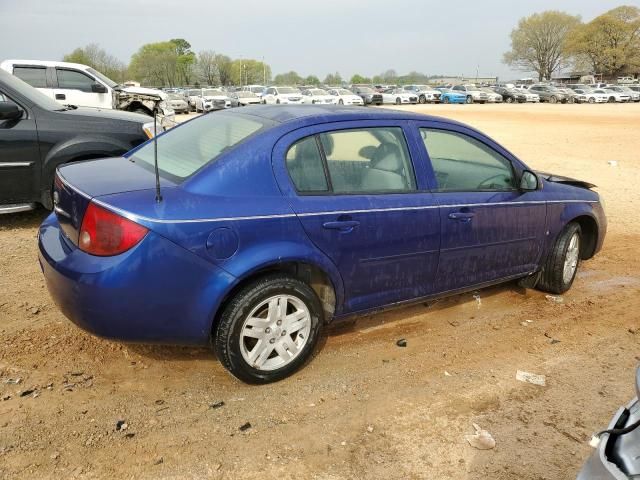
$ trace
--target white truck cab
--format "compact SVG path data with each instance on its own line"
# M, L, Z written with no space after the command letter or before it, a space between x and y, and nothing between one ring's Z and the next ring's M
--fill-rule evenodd
M16 76L58 102L62 104L108 109L115 109L131 111L151 115L156 111L161 114L168 120L174 120L175 114L166 104L167 94L159 90L140 87L129 87L121 86L101 73L86 65L66 62L34 60L6 60L0 63L0 68Z

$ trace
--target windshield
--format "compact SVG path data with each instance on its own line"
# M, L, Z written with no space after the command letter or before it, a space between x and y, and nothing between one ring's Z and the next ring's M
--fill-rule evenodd
M204 89L202 93L203 96L220 96L224 95L220 90L210 89Z
M267 122L255 117L247 117L225 112L220 112L214 115L205 115L180 127L176 127L157 138L158 160L159 170L162 176L178 182L192 175L202 167L216 161L221 155L267 126ZM129 158L149 170L154 170L154 142L150 141L132 154Z
M188 90L187 95L190 96L196 96L200 95L201 91L202 90L194 89L190 89L192 90Z
M241 92L236 92L236 94L238 97L245 98L253 98L257 96L252 92L247 91L243 91Z
M5 85L34 104L46 110L66 110L67 108L55 101L27 83L11 74L1 69L0 70L0 87ZM12 92L4 92L9 94Z
M373 93L373 89L372 89L368 87L358 87L357 89L362 93Z
M168 98L172 100L184 100L184 98L182 95L174 93L168 95Z
M112 88L118 85L118 84L103 74L97 71L92 68L88 68L87 71L99 79L104 83L111 88Z
M416 84L415 89L422 90L431 90L429 89L431 88L426 85L417 85Z
M250 90L251 92L256 93L260 93L265 89L262 87L251 87Z
M313 89L309 91L313 94L311 95L328 95L326 94L328 93L321 89Z
M281 94L287 94L300 93L300 91L298 89L289 87L278 87L277 91Z
M340 95L352 95L353 93L351 91L344 89L340 89L336 91Z

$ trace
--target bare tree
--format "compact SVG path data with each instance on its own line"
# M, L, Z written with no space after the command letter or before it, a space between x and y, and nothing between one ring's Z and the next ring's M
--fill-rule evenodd
M511 51L504 53L504 63L521 70L528 71L534 71L538 74L539 80L550 79L552 74L568 63L569 57L566 47L566 43L569 33L580 24L580 17L557 11L545 11L521 19L517 27L511 32Z

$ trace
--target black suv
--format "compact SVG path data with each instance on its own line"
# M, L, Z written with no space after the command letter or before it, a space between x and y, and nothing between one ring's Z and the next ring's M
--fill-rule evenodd
M359 96L363 99L364 105L382 105L383 99L382 94L376 91L370 86L356 85L352 85L351 89L353 93Z
M0 70L0 213L9 213L34 209L36 202L52 209L52 190L56 166L63 163L97 158L118 156L149 139L153 134L153 121L151 117L141 114L112 110L102 110L95 108L81 108L59 104L31 86L7 72Z

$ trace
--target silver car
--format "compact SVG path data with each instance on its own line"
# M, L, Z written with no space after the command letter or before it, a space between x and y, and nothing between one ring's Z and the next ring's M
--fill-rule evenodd
M636 391L637 397L625 407L619 409L609 424L608 429L595 436L597 445L589 458L578 475L577 480L628 480L640 478L640 401L640 367L636 374Z

